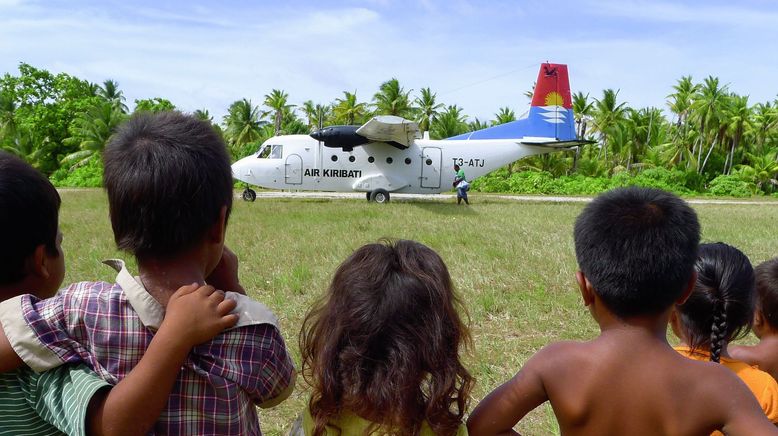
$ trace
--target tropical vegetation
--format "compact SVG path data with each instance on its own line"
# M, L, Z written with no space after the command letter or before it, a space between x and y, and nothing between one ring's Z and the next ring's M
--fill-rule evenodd
M726 196L778 195L778 100L752 103L747 95L738 95L713 75L696 82L691 76L682 76L667 95L666 108L634 108L619 98L619 90L605 88L598 97L579 92L572 95L577 135L592 142L570 150L524 159L475 181L473 189L494 192L592 194L616 185L635 184L664 187L682 194L708 194ZM108 78L100 86L64 73L55 74L21 62L16 75L7 73L0 77L0 149L19 155L63 186L99 184L96 162L119 124L134 112L172 110L176 105L161 96L137 100L131 112L118 82ZM361 124L376 115L395 115L418 121L421 132L436 140L515 120L518 113L509 107L497 108L491 121L468 117L463 108L452 102L442 102L431 88L405 89L396 77L381 83L369 102L359 98L356 91L346 91L328 103L308 100L299 105L292 104L288 92L271 88L259 106L246 97L232 103L223 119L215 121L206 108L193 112L197 117L211 122L224 138L234 160L255 152L261 143L273 135L304 133L332 124Z

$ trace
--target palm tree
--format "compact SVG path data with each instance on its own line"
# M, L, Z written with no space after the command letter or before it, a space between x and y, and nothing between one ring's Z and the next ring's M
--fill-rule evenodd
M677 130L676 135L681 134L682 127L685 127L689 114L691 108L694 95L699 91L699 84L693 84L691 76L683 76L673 88L676 91L666 97L672 100L667 103L670 109L677 117L676 122Z
M268 107L270 110L263 112L262 115L264 117L272 114L275 135L278 135L281 129L283 118L285 111L295 106L295 105L288 104L288 94L281 90L273 89L270 93L265 95L264 106Z
M574 114L576 126L576 132L578 139L584 140L588 121L591 119L592 111L594 103L589 101L589 94L583 95L583 93L579 91L573 95L572 106ZM576 172L581 153L581 146L577 146L575 149L575 153L573 158L572 173Z
M468 128L466 121L467 117L462 113L462 109L455 105L451 105L434 120L431 127L430 136L434 139L442 139L458 135L467 132Z
M0 95L0 145L4 142L10 142L11 139L16 137L17 129L17 124L15 120L15 114L17 106L11 94L3 91Z
M303 134L310 133L310 129L305 122L300 119L297 115L295 110L291 109L285 109L282 119L282 127L280 131L281 134L291 135L292 134Z
M742 178L746 179L755 184L757 188L766 192L772 191L776 187L778 187L778 161L778 149L767 150L765 154L758 155L746 152L745 153L749 163L737 165L737 172Z
M307 122L307 126L309 131L314 128L321 129L330 113L330 106L318 104L314 104L311 100L308 100L303 103L302 108L304 114Z
M516 120L515 112L507 107L501 107L495 115L496 118L492 125L497 125L506 123L511 122Z
M227 114L224 118L224 123L226 127L225 133L234 159L245 154L245 145L253 143L259 140L262 136L262 127L268 123L259 120L260 116L259 108L253 105L251 101L246 98L236 101L231 104Z
M410 91L406 91L400 86L399 82L395 77L383 83L382 83L378 91L373 98L375 102L374 105L378 114L399 116L404 117L408 116L412 111L409 98Z
M106 145L118 127L126 118L120 107L111 101L101 101L87 111L79 114L73 121L69 128L71 136L63 140L63 144L77 147L78 151L66 155L61 161L61 165L68 165L72 168L86 164L93 157L100 157Z
M730 99L730 104L727 109L727 117L728 123L727 127L729 134L731 146L727 154L722 174L729 174L734 164L735 152L744 134L745 129L750 128L752 124L753 114L751 109L748 105L748 96L738 96L733 94Z
M694 116L697 120L699 124L700 137L698 143L695 147L697 153L698 171L701 175L720 134L720 125L724 112L724 108L728 103L727 85L719 87L719 78L711 76L705 79L703 84L695 95L694 100L691 107L694 111ZM702 158L702 154L704 146L704 142L710 142L710 146L704 160Z
M766 143L771 131L774 133L775 126L778 126L778 107L774 106L768 102L763 104L759 102L754 108L753 127L756 147L758 152L763 152Z
M360 120L365 116L367 111L365 103L358 103L357 101L356 90L353 94L344 90L344 98L336 99L336 103L333 110L336 120L336 122L351 125L355 124L356 120Z
M124 104L125 98L122 91L119 88L118 82L108 79L103 82L103 86L97 89L97 95L98 95L107 101L111 102L116 105L124 113L128 113L128 107Z
M193 112L193 116L198 119L203 121L207 121L211 123L213 122L213 117L212 117L207 109L198 109Z
M490 127L490 123L486 122L480 120L476 117L474 121L468 123L468 131L473 131L482 130L486 128Z
M605 158L607 161L608 143L608 136L618 123L623 119L625 110L625 103L617 104L617 100L618 90L607 89L603 90L603 99L595 99L594 122L596 130L600 133L601 147L605 154Z
M430 130L431 124L438 115L439 110L444 107L444 104L436 102L436 94L431 91L429 87L420 89L420 94L414 101L418 110L418 115L416 120L419 125L419 129L423 133Z

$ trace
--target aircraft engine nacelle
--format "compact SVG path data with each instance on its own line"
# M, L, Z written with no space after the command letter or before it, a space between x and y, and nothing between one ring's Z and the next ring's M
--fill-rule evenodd
M363 145L371 141L355 132L360 126L341 125L343 126L329 126L316 131L310 134L311 138L324 142L325 147L336 148L341 148L345 151L352 151L353 147Z

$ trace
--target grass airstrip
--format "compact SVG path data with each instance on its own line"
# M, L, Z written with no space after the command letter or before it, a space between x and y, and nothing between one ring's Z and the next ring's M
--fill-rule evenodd
M551 341L589 339L598 333L597 327L581 303L574 279L576 268L572 236L573 221L585 204L577 203L512 202L474 194L472 207L458 206L453 202L395 201L387 205L369 204L363 200L261 199L249 204L236 199L229 224L226 242L240 258L240 278L249 295L267 304L280 318L282 333L295 361L299 365L298 333L303 317L313 301L323 294L337 265L359 246L385 237L417 240L435 249L446 262L467 311L474 344L465 357L466 365L477 380L470 408L502 382L510 378L533 353ZM68 269L66 283L85 280L115 280L111 269L101 264L100 259L128 256L115 250L108 217L106 196L99 190L64 191L61 219ZM778 203L753 205L713 204L694 205L703 225L703 241L723 241L741 248L755 264L778 254ZM259 412L264 433L270 435L285 434L297 414L305 407L308 394L304 381L299 377L295 393L279 407ZM516 428L525 435L544 435L558 432L549 405L537 409ZM134 262L129 262L132 272L137 273Z

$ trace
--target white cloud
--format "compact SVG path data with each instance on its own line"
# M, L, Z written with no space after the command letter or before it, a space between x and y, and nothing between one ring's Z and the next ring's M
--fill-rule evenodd
M732 3L725 5L718 5L702 2L693 6L677 2L670 3L658 1L636 0L591 1L587 7L588 11L593 13L616 17L622 17L639 21L652 21L682 23L698 23L719 24L729 26L767 26L774 27L778 19L778 12L752 9L744 6L736 6Z

